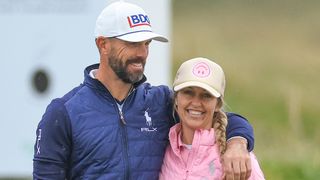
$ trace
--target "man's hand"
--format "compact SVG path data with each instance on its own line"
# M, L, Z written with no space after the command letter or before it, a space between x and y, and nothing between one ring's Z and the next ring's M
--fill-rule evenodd
M246 139L242 138L233 138L228 141L226 151L223 155L221 159L224 170L224 175L223 179L226 180L246 180L250 177L252 168L251 167L251 162L249 153L247 149L247 143Z

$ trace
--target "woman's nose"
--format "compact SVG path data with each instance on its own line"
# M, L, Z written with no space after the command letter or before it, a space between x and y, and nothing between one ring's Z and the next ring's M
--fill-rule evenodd
M191 103L192 105L196 106L200 106L201 104L201 98L200 98L196 96L192 98Z

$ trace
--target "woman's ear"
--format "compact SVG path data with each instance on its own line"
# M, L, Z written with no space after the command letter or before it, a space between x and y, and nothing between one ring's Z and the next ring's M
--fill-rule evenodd
M176 99L174 101L174 106L173 107L174 111L178 111L178 103Z
M174 105L173 106L176 111L178 105L177 98L177 93L174 93L173 101Z

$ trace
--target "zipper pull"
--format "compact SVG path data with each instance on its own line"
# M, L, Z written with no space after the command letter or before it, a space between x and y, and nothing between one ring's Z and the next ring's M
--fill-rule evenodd
M119 113L121 121L125 126L126 124L126 123L121 109L119 107Z

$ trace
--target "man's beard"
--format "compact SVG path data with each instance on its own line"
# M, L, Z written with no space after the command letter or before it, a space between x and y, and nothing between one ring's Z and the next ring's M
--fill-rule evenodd
M132 63L140 63L144 66L143 67L144 70L145 62L142 58L128 59L125 63L125 64L118 58L111 54L109 57L109 65L111 68L115 73L123 82L133 84L139 81L143 78L143 69L141 72L133 73L128 72L128 66Z

